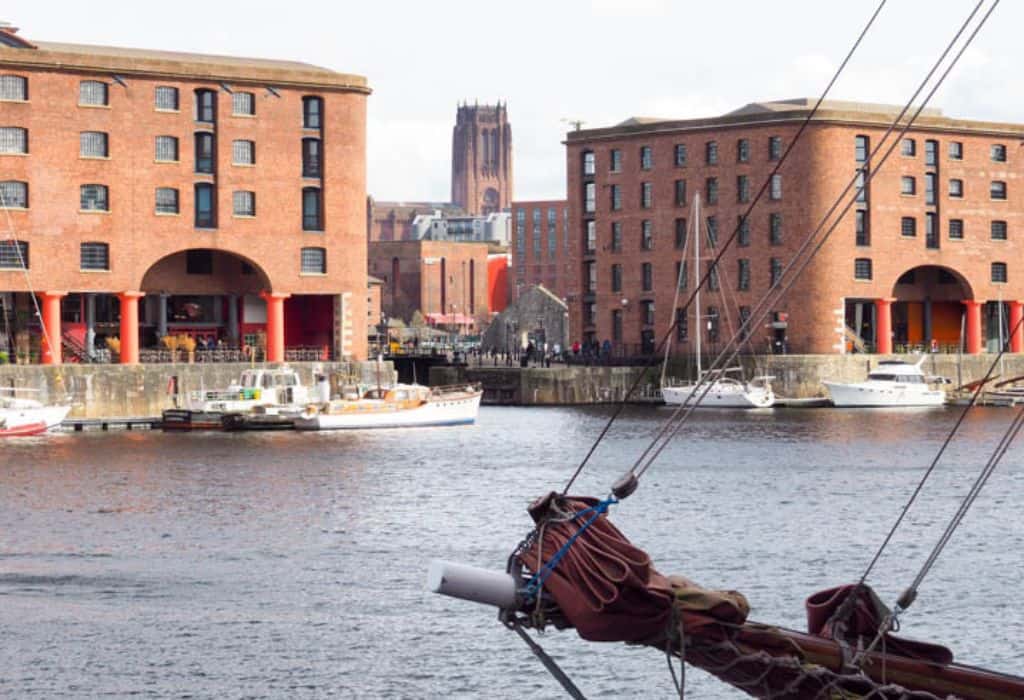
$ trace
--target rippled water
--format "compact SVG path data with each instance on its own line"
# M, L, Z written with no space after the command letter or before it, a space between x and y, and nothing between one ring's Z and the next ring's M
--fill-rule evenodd
M114 697L561 697L560 690L518 638L498 625L493 611L424 592L427 561L439 557L498 568L530 525L523 508L538 494L561 486L605 421L606 410L485 408L473 427L370 432L165 435L157 432L61 434L0 445L0 697ZM656 464L636 495L613 511L614 521L668 573L682 573L705 584L742 590L752 602L754 619L803 628L802 599L816 590L858 577L956 415L953 411L810 411L701 414ZM961 660L1015 673L1024 670L1024 613L1017 604L1024 537L1024 461L1018 444L996 474L903 619L903 634L948 643ZM907 585L1009 420L1009 410L976 411L871 581L888 604ZM541 641L590 697L668 697L673 692L663 656L651 650L585 643L569 632L547 634ZM655 431L667 410L637 408L618 423L574 492L602 495ZM701 673L687 676L690 697L731 698L741 695Z

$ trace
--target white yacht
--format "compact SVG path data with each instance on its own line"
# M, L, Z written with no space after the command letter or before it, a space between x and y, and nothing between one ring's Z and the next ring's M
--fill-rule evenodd
M747 382L716 372L702 383L691 383L675 386L663 385L661 391L666 404L678 405L688 401L700 400L699 407L704 408L771 408L776 401L770 382L771 376L758 376ZM741 368L734 368L729 371L741 373Z
M867 380L859 383L846 383L830 381L823 382L833 404L838 407L872 407L939 406L945 404L946 392L933 386L948 383L945 378L925 376L920 366L927 358L926 354L918 362L913 364L900 360L882 360L875 369L869 371Z

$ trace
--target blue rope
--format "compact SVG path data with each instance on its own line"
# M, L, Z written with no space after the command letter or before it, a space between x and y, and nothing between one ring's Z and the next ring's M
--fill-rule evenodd
M610 506L619 502L616 498L610 496L594 505L574 514L572 518L574 520L588 514L593 513L551 558L530 580L524 588L524 592L528 598L533 598L539 591L547 579L574 543L602 514L606 513Z

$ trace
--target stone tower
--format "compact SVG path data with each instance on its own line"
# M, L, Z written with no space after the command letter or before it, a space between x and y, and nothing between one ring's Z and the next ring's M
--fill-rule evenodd
M456 123L453 133L452 170L452 202L460 206L473 216L506 210L511 206L513 182L511 131L507 116L507 106L500 103L496 105L462 105L458 107Z

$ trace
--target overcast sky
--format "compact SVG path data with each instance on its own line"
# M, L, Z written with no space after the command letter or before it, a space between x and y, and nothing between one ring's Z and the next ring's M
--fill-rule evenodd
M675 0L524 0L497 2L432 0L285 3L256 0L241 2L178 0L173 3L43 0L2 0L0 17L20 27L25 38L297 60L367 76L374 92L369 101L369 192L378 199L449 200L451 132L457 103L507 101L513 132L516 199L560 198L565 195L564 135L568 119L585 121L585 128L611 125L634 115L683 118L718 115L752 101L819 95L879 0L719 0L711 3ZM976 0L891 0L831 95L837 99L903 103ZM951 116L1024 122L1024 41L1024 2L1004 0L934 102Z

